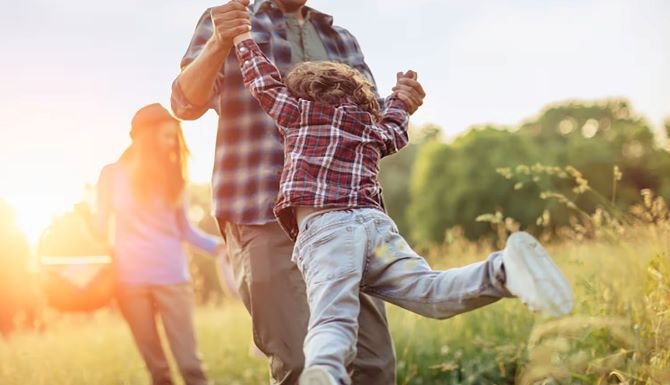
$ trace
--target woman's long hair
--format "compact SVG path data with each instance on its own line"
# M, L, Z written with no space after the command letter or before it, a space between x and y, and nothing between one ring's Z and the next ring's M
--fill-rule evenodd
M176 146L168 151L160 147L158 122L155 127L148 127L140 134L135 136L131 145L125 150L120 159L122 162L132 159L130 172L131 186L136 199L143 205L150 205L158 202L173 206L181 204L184 189L188 179L187 167L189 151L186 145L181 126L178 121L174 121L178 125Z

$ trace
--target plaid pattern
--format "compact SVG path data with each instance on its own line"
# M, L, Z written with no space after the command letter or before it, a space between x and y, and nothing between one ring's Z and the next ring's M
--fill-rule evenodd
M173 111L178 118L191 120L198 118L210 108L218 113L219 119L212 185L213 189L215 214L220 220L249 225L266 223L275 220L272 209L279 190L279 182L283 161L283 141L272 119L266 115L244 85L235 54L231 52L219 74L214 86L213 99L206 105L198 106L190 103L185 97L176 80L173 84L171 102ZM256 0L250 7L253 37L263 51L277 66L283 75L291 69L291 46L287 39L283 13L270 0ZM333 25L333 17L308 8L308 16L314 25L326 49L330 60L346 63L359 70L374 82L373 78L357 42L353 35L343 28ZM181 62L181 68L186 67L197 57L212 34L212 22L207 9L198 22L191 42Z
M333 105L292 97L282 81L279 71L266 57L253 40L248 39L239 43L236 48L245 84L264 110L276 122L285 142L285 159L277 200L274 211L280 224L292 239L296 239L298 232L297 224L293 208L300 206L320 208L332 207L343 208L375 208L383 210L381 185L377 181L379 159L396 152L408 143L407 129L409 116L402 101L394 96L388 97L384 106L382 122L375 123L372 116L349 100L343 100L342 104Z

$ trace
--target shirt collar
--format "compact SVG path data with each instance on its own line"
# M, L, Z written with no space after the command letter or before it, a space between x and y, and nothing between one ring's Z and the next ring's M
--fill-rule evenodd
M310 7L305 6L306 11L310 20L314 22L328 26L333 26L333 18L332 16L316 10ZM279 9L276 5L272 0L255 0L251 8L252 13L255 15L262 11L266 11L267 9L274 8Z
M253 4L251 6L251 10L254 15L258 13L262 10L269 6L274 7L275 5L269 0L255 0Z

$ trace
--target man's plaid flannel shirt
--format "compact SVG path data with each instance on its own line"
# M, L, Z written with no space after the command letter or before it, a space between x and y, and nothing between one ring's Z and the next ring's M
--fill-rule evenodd
M383 211L380 185L377 179L380 159L396 152L408 143L407 128L409 116L402 101L392 95L386 99L381 122L376 123L371 115L349 100L344 100L342 104L334 105L292 97L282 81L279 71L266 57L253 40L247 39L235 46L243 76L244 83L268 115L274 119L284 140L284 163L277 200L274 211L280 224L292 239L296 239L298 232L294 209L299 206L319 208L335 207L340 208L376 208Z
M211 107L218 113L219 119L212 184L214 200L214 211L217 218L237 224L251 225L268 223L275 220L272 209L279 190L279 181L283 163L283 142L274 122L260 107L258 103L244 86L235 54L231 52L219 74L214 86L213 98L207 105L197 106L190 103L184 95L177 81L173 82L171 102L173 111L178 118L191 120L199 118ZM286 39L286 26L283 14L271 0L256 0L250 7L253 37L263 51L277 66L283 75L290 71L291 55L290 43ZM328 53L330 60L345 63L355 68L368 77L374 84L374 80L355 37L345 29L334 25L332 17L307 7L308 16L314 25ZM186 67L197 57L212 34L212 25L209 10L206 10L199 21L188 49L181 62L181 68Z

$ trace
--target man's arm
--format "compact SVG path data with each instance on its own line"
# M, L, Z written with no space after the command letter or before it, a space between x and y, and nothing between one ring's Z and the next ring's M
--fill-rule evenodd
M255 42L251 38L249 33L235 37L235 51L239 61L244 83L261 107L277 124L281 130L291 126L300 116L300 109L298 100L290 95L288 90L282 80L280 73L273 63L266 57Z
M250 30L250 24L249 15L247 10L248 0L233 0L223 5L209 9L202 16L196 28L190 45L181 63L182 70L173 83L171 102L173 111L177 117L184 119L197 119L211 106L213 98L217 96L220 91L223 80L221 74L223 66L231 48L233 37Z

